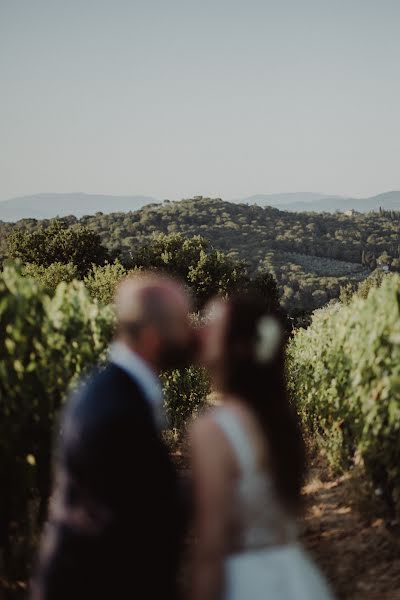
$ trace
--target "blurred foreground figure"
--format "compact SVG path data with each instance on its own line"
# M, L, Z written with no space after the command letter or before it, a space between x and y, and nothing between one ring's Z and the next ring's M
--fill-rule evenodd
M193 470L195 497L197 548L193 581L193 600L329 600L331 594L324 580L296 539L295 517L300 507L300 495L304 474L304 448L296 418L290 407L286 390L284 363L284 338L282 326L277 315L269 314L262 299L254 297L237 297L225 302L218 300L209 306L207 326L203 329L202 348L202 363L210 369L214 386L220 393L222 404L197 420L192 429Z
M117 320L116 338L110 349L109 362L104 369L95 371L80 387L69 401L62 422L62 430L56 468L55 492L51 502L49 521L44 532L38 568L32 584L33 600L122 599L176 599L176 577L183 535L183 510L175 472L159 434L164 422L161 389L156 373L165 368L183 366L191 357L192 334L189 322L190 302L183 289L174 281L151 274L123 281L118 290L115 303Z

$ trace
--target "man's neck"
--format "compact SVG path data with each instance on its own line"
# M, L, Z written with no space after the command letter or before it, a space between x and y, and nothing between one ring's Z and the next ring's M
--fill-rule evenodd
M131 351L141 358L150 369L157 375L159 371L156 361L152 359L143 347L129 339L123 337L119 337L115 341L123 344Z

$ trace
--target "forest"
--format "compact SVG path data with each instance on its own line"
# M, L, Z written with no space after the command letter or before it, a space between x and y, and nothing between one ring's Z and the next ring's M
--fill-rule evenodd
M214 250L221 251L230 259L238 263L245 263L249 274L269 273L276 279L283 308L292 315L311 311L322 306L331 299L339 296L340 288L364 280L376 267L397 271L400 266L400 213L382 210L378 212L345 214L341 213L289 213L273 208L230 203L219 199L198 197L175 202L166 200L161 204L152 204L134 212L105 214L99 213L79 219L71 215L62 221L72 228L83 226L98 234L100 240L107 249L112 262L116 257L126 268L135 262L135 255L150 245L157 234L181 234L189 239L200 235ZM0 252L3 258L8 256L7 238L12 231L21 230L26 232L49 226L52 221L27 219L14 224L0 222Z

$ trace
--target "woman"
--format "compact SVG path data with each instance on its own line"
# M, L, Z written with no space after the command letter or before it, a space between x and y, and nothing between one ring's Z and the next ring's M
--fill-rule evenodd
M238 297L228 301L216 300L210 305L208 322L202 332L202 362L210 371L214 388L220 392L221 405L196 420L191 433L196 515L196 554L193 578L193 600L325 600L332 597L323 578L296 540L295 519L301 507L300 495L305 465L303 443L295 416L289 405L285 383L283 330L278 317L267 312L262 298Z

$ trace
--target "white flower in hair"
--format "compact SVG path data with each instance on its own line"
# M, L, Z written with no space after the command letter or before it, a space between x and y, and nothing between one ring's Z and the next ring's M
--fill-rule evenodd
M212 302L205 316L206 321L211 322L218 320L223 317L225 310L225 304L223 300L218 299L218 300Z
M265 364L271 361L276 354L282 339L282 331L279 322L273 316L264 316L259 320L257 328L257 340L255 348L255 356L258 363Z

